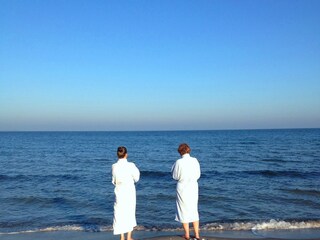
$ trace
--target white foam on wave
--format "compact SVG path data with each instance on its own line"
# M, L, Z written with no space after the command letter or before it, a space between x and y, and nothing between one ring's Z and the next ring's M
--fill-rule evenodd
M303 229L316 228L320 228L320 221L306 221L298 222L292 221L294 222L281 221L277 221L273 219L268 222L264 222L256 225L251 229L254 230L266 230L273 229L271 230L286 229Z
M320 220L296 221L288 221L276 220L272 219L264 222L252 221L244 222L222 223L212 223L201 226L201 229L207 231L234 231L249 230L253 231L266 230L277 230L300 229L320 229ZM0 235L29 233L42 232L65 231L74 231L97 232L108 232L113 230L111 225L100 226L68 225L64 226L57 226L27 230L12 232L0 232ZM164 231L168 232L173 231L182 231L182 228L171 228L151 227L147 227L139 225L134 229L137 231Z
M56 226L43 228L39 228L30 230L27 230L15 232L0 232L0 235L9 234L19 234L26 233L45 232L64 231L111 231L113 227L109 226L103 226L96 228L91 228L90 226L72 225L66 225L64 226Z
M285 221L279 220L279 221L272 219L271 220L264 222L246 222L224 223L219 223L207 224L202 228L205 230L211 231L224 230L232 230L236 231L243 230L275 230L300 229L305 229L320 228L320 220L316 220L312 221L312 220L296 222L298 221Z

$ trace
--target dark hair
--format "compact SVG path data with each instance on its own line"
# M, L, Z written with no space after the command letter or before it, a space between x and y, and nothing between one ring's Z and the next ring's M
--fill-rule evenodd
M187 145L189 144L183 143L181 144L180 144L178 148L178 152L179 152L181 156L187 153L190 153L191 152L191 148Z
M120 146L119 148L118 146L117 153L118 158L124 158L126 156L127 152L127 151L126 147L122 146Z

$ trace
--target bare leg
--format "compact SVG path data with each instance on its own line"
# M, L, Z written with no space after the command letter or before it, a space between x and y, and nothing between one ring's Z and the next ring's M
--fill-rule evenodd
M183 227L185 232L185 236L186 238L190 238L189 231L189 223L183 223Z
M124 233L121 233L120 240L125 240Z
M199 221L195 221L194 223L193 221L193 225L196 239L197 238L200 238L199 231Z
M130 237L132 236L132 231L131 231L127 233L127 240L134 240Z

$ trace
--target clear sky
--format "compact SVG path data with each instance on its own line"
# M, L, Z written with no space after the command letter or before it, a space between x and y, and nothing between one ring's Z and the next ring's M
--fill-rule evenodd
M316 0L219 0L143 0L139 1L97 0L0 0L0 130L179 130L224 129L291 128L320 127L320 1Z

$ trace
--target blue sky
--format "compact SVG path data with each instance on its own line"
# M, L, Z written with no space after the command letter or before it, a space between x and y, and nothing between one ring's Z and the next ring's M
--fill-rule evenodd
M177 0L134 1L78 0L0 0L0 130L178 130L223 129L290 128L320 127L320 1L304 0L254 0L250 1L238 0L183 1Z

